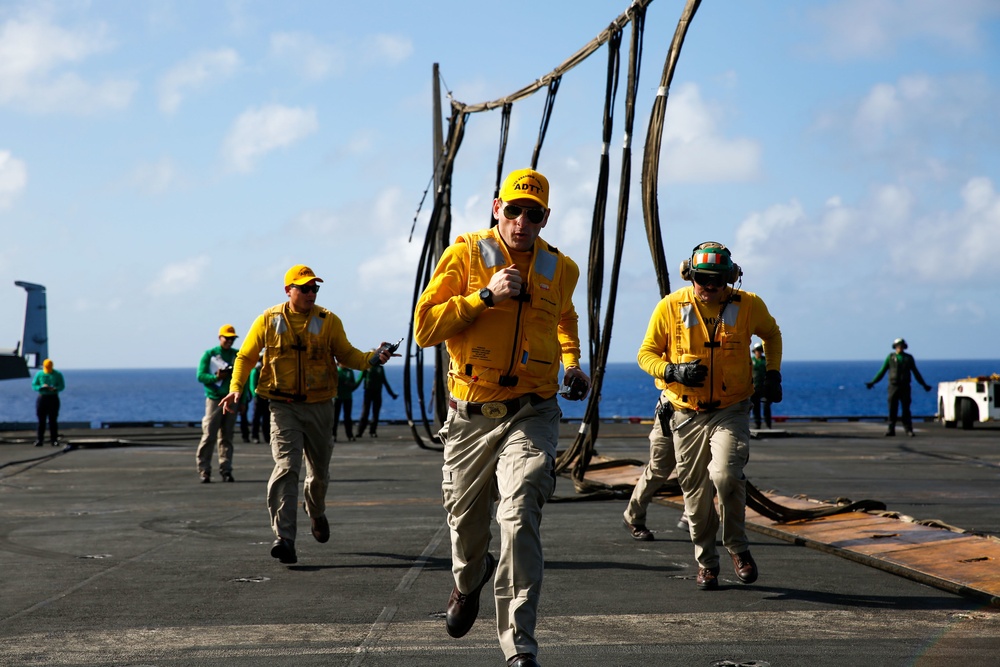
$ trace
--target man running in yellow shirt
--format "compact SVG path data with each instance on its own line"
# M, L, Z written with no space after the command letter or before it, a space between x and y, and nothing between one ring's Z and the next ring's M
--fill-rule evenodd
M681 265L682 278L693 283L664 297L655 308L637 358L640 367L655 378L661 391L661 408L670 411L662 429L672 434L673 448L661 448L664 456L674 456L698 566L696 585L705 590L717 588L720 569L716 540L721 522L722 540L732 559L737 578L748 585L758 578L758 568L750 553L745 526L746 480L743 471L749 457L750 425L750 398L754 392L751 363L747 353L752 335L762 338L767 360L763 396L775 404L781 401L781 373L782 341L780 329L760 296L729 285L742 281L742 270L733 262L729 249L714 241L698 245ZM666 470L670 462L658 466ZM719 510L714 509L717 495Z
M384 342L378 352L358 350L348 341L340 317L314 303L322 280L306 265L295 265L286 272L284 282L288 301L272 307L256 318L236 357L229 393L220 402L226 412L236 411L245 382L263 350L263 363L256 392L268 399L271 416L271 447L275 466L268 483L267 502L275 538L270 555L286 565L297 562L295 547L298 486L303 454L305 459L304 508L311 521L311 533L318 542L325 543L330 539L330 528L325 512L325 499L329 482L329 465L332 454L333 399L337 393L337 362L355 369L364 369L377 363L385 363L393 355Z
M497 226L462 235L445 251L415 310L415 340L422 348L446 342L450 360L449 376L450 408L440 435L445 445L442 490L451 533L454 587L446 611L446 630L456 639L469 632L478 615L480 592L497 571L494 584L498 638L509 667L537 667L535 626L544 566L540 533L542 508L556 485L553 473L561 412L556 397L560 362L564 367L564 385L576 387L570 398L583 400L591 381L579 367L578 317L571 300L580 272L574 262L538 236L549 220L549 183L543 175L529 168L508 174L491 209ZM497 500L496 518L501 530L499 561L490 554L492 511Z

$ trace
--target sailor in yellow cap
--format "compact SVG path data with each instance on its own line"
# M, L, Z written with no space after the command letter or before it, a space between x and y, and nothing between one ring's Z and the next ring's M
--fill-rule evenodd
M298 264L287 270L284 279L284 290L289 299L268 309L255 319L236 357L229 390L220 403L226 412L235 415L250 373L263 353L256 393L268 400L271 414L271 448L275 465L268 483L267 503L275 538L270 555L286 565L297 562L295 543L297 532L298 488L301 465L305 457L304 507L311 522L311 533L318 542L325 543L331 538L325 503L329 479L329 466L332 454L333 398L337 395L338 383L337 363L360 371L387 362L395 348L384 343L376 350L362 351L351 344L337 315L315 303L322 281L309 266Z

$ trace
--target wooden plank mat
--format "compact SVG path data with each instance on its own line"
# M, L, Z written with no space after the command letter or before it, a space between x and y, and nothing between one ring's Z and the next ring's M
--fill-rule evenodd
M780 523L747 509L747 527L751 530L834 554L944 590L1000 606L1000 541L988 537L972 535L866 512L850 512L809 520ZM616 486L634 485L642 471L641 466L626 465L587 472L585 480ZM772 492L764 492L774 502L791 508L814 509L829 506L810 499L785 496ZM653 500L658 503L683 510L683 501L679 495L658 495ZM594 461L604 461L603 457L595 457Z

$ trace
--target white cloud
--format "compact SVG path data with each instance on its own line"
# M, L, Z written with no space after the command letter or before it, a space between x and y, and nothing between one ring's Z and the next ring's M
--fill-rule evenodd
M224 143L223 152L227 161L235 170L245 172L252 170L257 159L276 149L289 146L317 131L318 123L315 110L273 105L268 105L263 107L251 109L240 115L234 123Z
M212 261L206 254L191 259L176 263L170 264L163 268L158 276L148 287L148 292L153 295L160 296L177 294L189 291L202 284L205 275Z
M229 76L239 67L241 60L237 52L232 49L225 48L212 51L203 51L195 54L168 70L161 78L158 86L161 111L170 114L176 112L182 102L185 92L202 87Z
M722 113L703 101L698 86L694 84L683 84L671 93L667 105L663 137L661 168L665 181L677 183L718 182L735 182L753 180L760 174L760 145L756 142L745 138L729 139L722 136L717 126Z
M357 37L339 44L322 41L310 34L302 32L279 32L272 35L270 41L270 54L274 57L288 62L299 75L314 82L333 76L341 76L347 71L349 61L354 68L361 64L366 67L391 67L408 59L413 53L412 40L403 36L383 33Z
M288 223L289 232L296 237L315 239L328 239L337 234L350 231L349 227L336 212L324 210L308 210L300 213Z
M412 211L408 211L410 202L404 200L402 190L396 186L379 192L370 207L365 207L363 213L366 232L360 240L371 248L367 259L360 263L358 271L362 290L376 294L385 294L389 291L406 295L405 306L409 309L409 300L412 293L415 268L418 263L423 238L417 233L413 242L408 242L408 234L399 234L401 221L412 219ZM358 219L351 223L356 226Z
M885 185L874 189L869 197L856 206L845 205L838 197L829 198L822 212L811 218L797 202L776 205L747 217L738 228L733 251L739 262L761 273L777 269L782 275L817 276L817 268L823 266L850 281L880 280L880 285L918 282L943 288L973 277L991 275L996 247L1000 246L1000 196L990 178L976 177L966 181L959 194L963 205L955 211L921 209L920 193L900 185Z
M156 162L140 164L132 173L131 182L138 189L149 194L161 194L167 191L179 181L180 176L174 162L169 158L164 158Z
M27 186L28 175L26 165L23 161L12 156L11 152L6 150L0 150L0 210L9 208L14 200Z
M989 177L974 177L963 186L960 194L963 204L960 210L925 217L915 222L912 232L913 241L908 243L906 265L925 281L940 281L943 277L949 282L965 281L970 278L987 279L995 272L995 253L1000 244L1000 197Z
M103 24L67 29L52 23L47 16L26 13L19 17L7 19L0 27L0 104L46 113L56 112L89 113L110 109L119 109L128 105L136 88L135 82L123 79L110 79L97 83L91 83L75 72L65 69L72 64L80 64L92 55L111 50L113 45Z
M409 58L413 51L413 42L407 37L388 34L377 34L370 39L369 46L373 48L367 52L370 60L376 63L391 65L399 64Z
M346 67L346 57L342 50L332 45L321 42L310 34L295 32L280 32L272 35L270 41L270 49L272 56L289 61L302 77L311 80L320 80L332 74L341 74Z
M958 51L967 51L979 48L988 40L982 27L987 21L1000 15L1000 7L992 0L954 0L947 2L936 0L841 0L813 10L811 15L825 33L818 43L823 50L837 58L862 58L889 54L895 51L901 43L912 41L927 41L944 44Z
M834 142L833 152L847 151L844 158L851 162L864 161L864 167L887 166L902 178L935 181L947 179L950 174L968 174L967 169L981 170L983 165L964 163L969 157L983 154L983 145L996 141L995 110L1000 101L1000 94L995 83L978 74L935 77L921 74L903 76L892 82L876 82L860 97L838 112L824 112L813 128L825 134Z
M887 135L901 132L921 117L940 115L942 108L940 104L944 86L927 76L909 76L901 78L896 84L879 83L874 85L859 105L854 120L854 128L864 142L881 139Z
M783 237L792 229L804 223L805 213L798 201L793 201L786 204L776 204L761 212L754 212L744 220L737 229L733 250L738 254L741 263L749 264L753 263L764 264L770 259L768 250L774 239Z

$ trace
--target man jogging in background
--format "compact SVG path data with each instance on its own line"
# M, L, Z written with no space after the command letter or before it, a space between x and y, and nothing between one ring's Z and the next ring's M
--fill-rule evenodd
M696 586L706 590L717 588L720 564L716 541L721 518L722 542L730 554L737 578L747 584L757 581L758 568L750 553L745 524L746 480L743 471L749 457L750 425L750 398L754 391L748 350L752 334L762 338L767 359L764 397L775 403L781 402L781 374L782 339L780 330L760 296L729 286L742 279L742 270L733 262L729 250L715 241L699 244L681 266L682 278L693 282L663 298L655 308L637 358L640 367L655 378L662 391L659 411L669 412L668 428L672 433L678 475L698 567ZM668 449L663 447L665 464L657 466L664 471L669 465ZM714 507L718 496L719 511Z
M318 542L325 543L331 538L325 503L329 479L329 465L332 454L333 399L337 392L337 362L355 369L365 369L376 363L385 363L393 354L387 342L376 351L365 352L354 347L347 338L340 317L314 303L322 280L306 265L295 265L286 272L283 285L288 301L272 307L256 318L237 355L229 393L220 402L226 412L235 414L245 382L263 350L263 360L256 392L268 399L271 416L271 447L275 466L268 483L267 503L275 538L270 555L287 564L298 562L295 549L298 485L303 455L305 459L304 508L311 521L311 533Z

